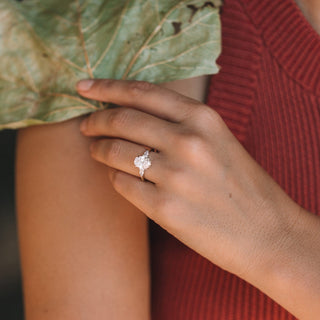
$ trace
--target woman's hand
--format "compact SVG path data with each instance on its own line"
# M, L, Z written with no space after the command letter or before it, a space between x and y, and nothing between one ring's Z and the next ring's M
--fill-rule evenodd
M146 214L150 218L191 248L214 263L250 282L254 282L255 272L263 273L284 246L290 245L288 235L291 227L298 216L299 208L261 167L252 158L233 135L217 112L206 105L170 90L147 82L116 80L92 80L90 89L85 90L79 84L78 89L80 94L88 98L117 104L122 107L99 111L92 114L84 121L81 131L85 136L98 138L90 147L92 157L110 167L110 179L116 191ZM141 181L138 170L134 165L135 157L143 154L147 146L160 152L149 152L152 164L145 172L145 181Z

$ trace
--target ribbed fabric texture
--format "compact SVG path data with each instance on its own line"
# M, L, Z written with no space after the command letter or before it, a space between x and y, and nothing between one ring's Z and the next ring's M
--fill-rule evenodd
M294 201L311 212L320 215L320 37L305 18L293 0L225 0L222 12L222 31L223 51L217 62L221 67L219 74L212 76L206 103L221 115L230 129L252 156L280 185ZM254 287L236 276L223 270L190 249L150 220L150 233L152 277L152 320L291 320L296 319L270 298Z

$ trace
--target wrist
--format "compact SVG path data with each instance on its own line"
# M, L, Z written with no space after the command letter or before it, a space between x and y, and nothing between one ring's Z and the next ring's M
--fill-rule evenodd
M263 207L263 212L260 211L255 213L262 218L260 225L254 238L253 245L248 255L250 263L244 273L241 277L256 286L263 286L268 274L271 278L273 273L277 273L281 266L285 265L292 247L297 240L297 235L302 232L302 218L303 214L300 206L293 201L279 186L276 186L270 194Z
M315 308L320 300L320 257L319 253L320 247L320 219L315 215L307 211L296 204L282 209L285 216L283 221L286 221L279 230L280 234L276 237L273 246L265 249L261 263L250 276L249 281L263 292L276 301L286 309L300 319L312 319L312 317L306 318L307 313L314 314ZM306 311L307 306L310 306L310 310ZM298 306L304 306L301 310Z
M312 287L316 286L320 290L320 257L319 253L320 247L320 219L315 215L307 211L300 207L298 217L295 222L288 231L285 244L280 248L274 260L273 264L270 264L269 271L271 277L281 282L290 282L294 279L296 284L300 286L300 290L304 287L310 291Z

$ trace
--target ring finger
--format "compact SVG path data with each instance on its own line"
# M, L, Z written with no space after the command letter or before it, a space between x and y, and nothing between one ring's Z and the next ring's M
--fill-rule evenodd
M131 174L140 178L139 174L139 170L134 164L134 159L138 156L143 155L146 150L151 148L120 139L105 138L107 139L99 139L91 143L90 148L91 154L94 159L118 170ZM161 153L150 151L149 156L152 164L149 168L145 170L144 175L145 179L155 183L159 183L161 175L161 167L160 165L163 154Z

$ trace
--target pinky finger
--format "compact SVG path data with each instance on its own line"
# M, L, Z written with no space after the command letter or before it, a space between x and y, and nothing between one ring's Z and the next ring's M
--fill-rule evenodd
M153 219L152 214L157 206L158 201L159 193L158 189L156 185L146 180L144 181L137 177L119 170L114 169L109 167L109 178L112 184L114 189L126 199L148 216L149 218Z

